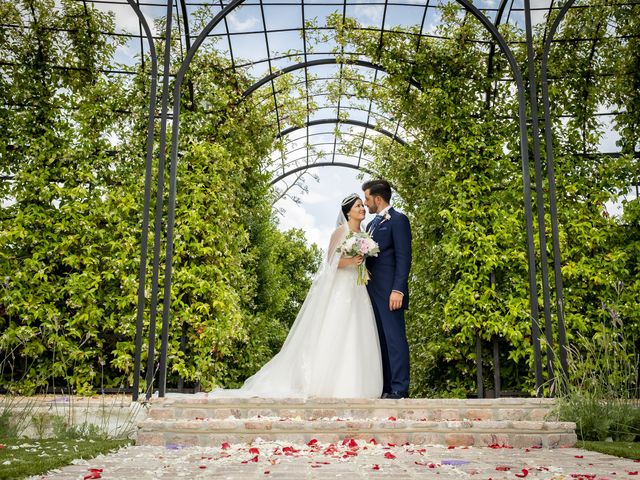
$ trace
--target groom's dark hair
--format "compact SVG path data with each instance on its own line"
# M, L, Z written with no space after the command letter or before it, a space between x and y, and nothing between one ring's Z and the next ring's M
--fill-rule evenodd
M383 198L386 203L390 203L392 193L391 186L388 181L381 179L377 179L375 180L370 180L363 183L362 188L363 191L369 190L370 196L378 196Z

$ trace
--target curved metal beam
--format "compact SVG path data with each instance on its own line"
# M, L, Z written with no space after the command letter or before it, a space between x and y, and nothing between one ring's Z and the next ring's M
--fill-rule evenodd
M564 378L561 387L565 391L568 377L568 367L564 311L563 282L561 270L561 257L559 243L559 231L557 213L557 200L553 151L553 144L548 83L548 63L552 42L561 22L570 8L576 0L567 0L558 14L545 40L541 62L541 93L543 104L545 149L546 153L549 202L554 260L554 275L557 313L559 353L561 366Z
M301 129L317 125L332 124L339 124L339 123L357 126L374 130L405 146L407 145L407 142L384 128L366 122L349 119L327 118L324 119L312 120L301 126L290 127L280 132L276 135L276 138L280 138L293 132Z
M132 401L137 401L139 394L140 372L142 344L143 323L145 302L145 291L148 245L148 238L150 215L151 185L153 158L154 132L154 118L156 102L157 80L157 55L151 30L142 12L134 0L128 0L129 4L138 18L143 29L149 46L149 52L151 61L149 109L148 111L146 155L143 218L141 237L141 256L140 261L135 343L134 358L134 372Z
M246 98L262 86L270 82L281 75L305 68L326 65L352 65L369 68L387 73L383 67L367 61L359 60L352 60L340 61L335 58L327 58L323 59L320 59L298 63L276 71L271 74L264 77L253 84L243 92L243 97ZM410 84L422 91L421 85L416 81L412 79Z
M325 167L338 167L349 168L363 171L371 175L374 175L374 172L364 167L346 163L340 162L321 162L307 165L306 165L295 168L280 175L271 181L271 186L282 180L288 176L303 170L307 170L312 168Z
M521 165L523 178L523 191L526 227L528 272L530 292L530 309L532 321L532 338L533 342L536 384L536 392L539 396L542 383L542 375L539 318L538 297L538 289L536 275L536 265L532 208L531 182L528 141L526 99L523 77L519 64L508 44L495 25L474 5L468 0L455 0L481 22L491 34L504 54L512 70L517 89L520 138Z
M539 394L542 379L537 365L540 355L536 274L533 234L531 191L531 183L529 167L526 113L526 99L521 70L515 57L504 38L483 13L468 0L455 0L482 23L496 41L505 55L512 70L516 84L519 107L520 139L520 146L527 238L527 251L530 294L530 303L534 351L534 359L536 363L536 387ZM168 202L168 212L163 305L163 325L169 325L171 291L173 248L175 221L175 210L180 109L180 92L187 71L196 53L210 32L230 13L246 0L231 0L229 4L214 16L200 33L181 64L174 81L171 151L170 186ZM164 396L165 386L160 384L160 397ZM162 348L166 349L164 338Z
M277 165L275 169L271 172L275 172L279 170L286 171L286 168L297 165L303 166L305 167L312 164L318 163L319 160L317 160L312 163L303 160L308 159L308 155L302 155L297 158L293 159L288 159L286 163L282 163L281 165ZM340 157L348 158L361 159L358 155L347 153L339 153ZM361 162L356 162L351 165L361 166ZM332 165L337 162L333 161L328 162L324 161L329 164ZM304 165L301 164L302 161L304 161Z

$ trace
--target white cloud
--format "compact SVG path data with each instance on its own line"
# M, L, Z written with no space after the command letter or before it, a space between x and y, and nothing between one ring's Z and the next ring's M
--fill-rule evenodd
M315 243L322 248L326 248L324 245L329 237L327 236L327 232L325 232L316 225L316 219L307 212L304 205L299 205L288 199L284 199L278 202L278 207L284 209L285 213L281 216L279 226L280 230L285 231L294 228L301 229L305 232L305 236L309 244Z
M259 23L258 17L249 17L241 21L235 13L230 13L226 18L230 26L230 30L234 32L238 32L249 31L255 29Z
M340 201L351 193L361 194L361 180L357 178L358 171L350 169L335 167L324 167L313 170L320 178L319 182L308 181L309 192L305 194L299 194L302 204L298 205L290 200L284 199L277 203L277 207L283 209L285 213L280 218L279 229L284 230L292 228L299 228L304 231L308 243L315 243L324 250L327 246L330 237L334 230L340 209ZM363 226L367 223L366 219Z
M380 24L382 20L384 10L377 5L362 5L360 4L355 6L354 10L357 15L358 20L363 21L364 23L372 22L370 23Z

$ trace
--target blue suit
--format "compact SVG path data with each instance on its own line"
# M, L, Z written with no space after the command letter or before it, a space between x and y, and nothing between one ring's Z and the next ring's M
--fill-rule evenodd
M407 394L409 387L409 351L405 328L404 310L408 308L409 295L408 280L411 263L411 232L408 217L390 207L388 211L389 219L378 217L368 224L366 230L379 245L380 251L377 257L367 257L366 266L370 273L370 278L367 288L373 307L378 329L381 346L384 379L383 392L398 392ZM403 293L403 304L401 309L393 311L389 310L389 299L393 289Z

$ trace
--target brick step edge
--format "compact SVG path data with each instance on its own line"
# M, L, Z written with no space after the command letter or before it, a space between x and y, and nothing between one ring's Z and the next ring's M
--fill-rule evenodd
M256 397L242 398L209 397L205 394L170 396L162 398L152 398L149 402L152 407L163 405L168 406L178 405L182 407L197 406L201 408L243 408L267 407L276 408L325 408L329 406L345 408L364 408L379 407L386 408L390 406L404 408L473 408L551 408L555 406L556 400L552 398L520 398L476 399L407 398L398 400L386 399L337 398L263 398Z
M265 423L261 425L239 422L236 426L227 424L224 428L215 428L206 421L194 428L193 424L186 425L182 422L145 421L141 424L137 439L138 445L192 446L215 447L223 442L236 443L249 443L258 439L297 443L306 443L312 439L324 442L339 442L347 437L366 442L373 438L378 442L383 443L458 446L501 446L519 448L546 448L569 447L576 445L575 424L566 422L546 422L538 428L523 429L519 422L507 422L499 429L497 424L490 428L480 428L477 424L483 423L488 424L501 422L477 422L469 426L469 422L446 422L460 425L439 426L425 425L415 426L416 422L408 422L406 426L397 421L394 426L383 426L374 422L338 422L346 425L327 425L320 428L312 422L287 422L286 428L282 428L282 421L275 426Z
M225 419L180 420L159 420L147 419L138 424L140 431L170 431L176 433L197 432L217 432L232 433L241 430L257 431L302 432L345 432L354 431L381 432L399 430L404 430L424 432L443 432L453 430L463 430L478 433L490 433L498 431L508 433L557 433L574 432L576 425L572 422L516 421L438 421L388 420L382 421L378 419L358 420L320 420L316 421L289 419L285 420L264 418L242 419L229 418Z
M251 402L231 402L227 399L206 402L200 401L179 402L173 399L166 399L162 402L150 404L149 417L158 420L210 418L224 419L229 417L242 418L252 418L257 416L270 417L318 419L323 418L384 418L393 417L414 420L466 420L464 419L529 421L557 420L553 416L554 401L547 399L530 399L526 402L506 402L501 399L497 401L462 401L452 402L440 400L411 399L399 400L372 400L356 402L352 399L343 403L338 402L334 399L307 401L256 399Z
M181 407L151 408L148 413L149 418L157 420L180 420L221 419L233 418L240 419L249 419L257 417L276 417L286 419L303 419L310 420L333 419L364 419L377 418L382 419L392 417L399 419L418 421L422 420L441 421L479 420L484 421L556 421L553 411L546 409L445 409L439 410L416 408L409 409L383 408L352 409L348 408L330 409L277 409L253 408L249 409L227 408L182 408Z

